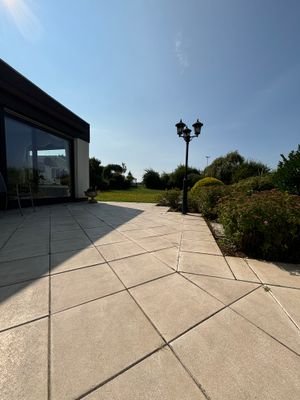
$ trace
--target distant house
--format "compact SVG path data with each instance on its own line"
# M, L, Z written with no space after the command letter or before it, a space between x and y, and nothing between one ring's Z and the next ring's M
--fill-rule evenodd
M34 190L34 197L41 202L46 202L64 200L72 200L84 197L84 191L89 187L89 152L90 130L89 124L51 97L7 64L0 59L0 171L8 186L30 182Z

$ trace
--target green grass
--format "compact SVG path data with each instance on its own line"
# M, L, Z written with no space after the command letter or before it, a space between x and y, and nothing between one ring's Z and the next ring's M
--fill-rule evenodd
M128 202L139 202L152 203L156 203L160 194L164 193L164 190L157 190L149 189L142 187L138 187L136 188L132 188L125 190L116 190L102 191L97 195L96 200L101 201L107 201Z

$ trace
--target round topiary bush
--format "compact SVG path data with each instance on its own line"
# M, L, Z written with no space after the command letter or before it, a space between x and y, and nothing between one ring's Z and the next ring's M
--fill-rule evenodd
M219 186L224 185L223 182L215 178L211 177L206 177L202 179L201 179L197 182L195 184L190 191L193 196L198 196L198 194L200 194L201 189L205 187L214 186Z
M240 192L236 192L223 199L221 206L219 206L220 220L223 225L225 234L228 240L239 250L243 251L247 256L257 258L276 261L295 262L300 262L300 197L279 192L275 190L259 192L251 194Z

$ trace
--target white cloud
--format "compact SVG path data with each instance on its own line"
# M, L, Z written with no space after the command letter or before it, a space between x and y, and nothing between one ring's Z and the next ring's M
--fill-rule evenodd
M184 51L183 41L182 32L178 32L176 36L175 43L175 53L177 58L182 72L187 68L188 68L190 64L189 61L188 56L185 50Z
M35 41L39 40L42 34L42 26L38 18L33 11L29 4L29 0L0 0L9 16L13 21L19 31L24 38L30 41Z

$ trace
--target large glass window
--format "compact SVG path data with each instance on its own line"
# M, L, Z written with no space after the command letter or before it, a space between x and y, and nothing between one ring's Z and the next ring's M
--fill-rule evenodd
M69 197L71 193L70 145L68 140L49 133L39 128L34 127L24 122L5 116L6 145L7 161L8 181L9 185L31 183L34 193L36 197Z

